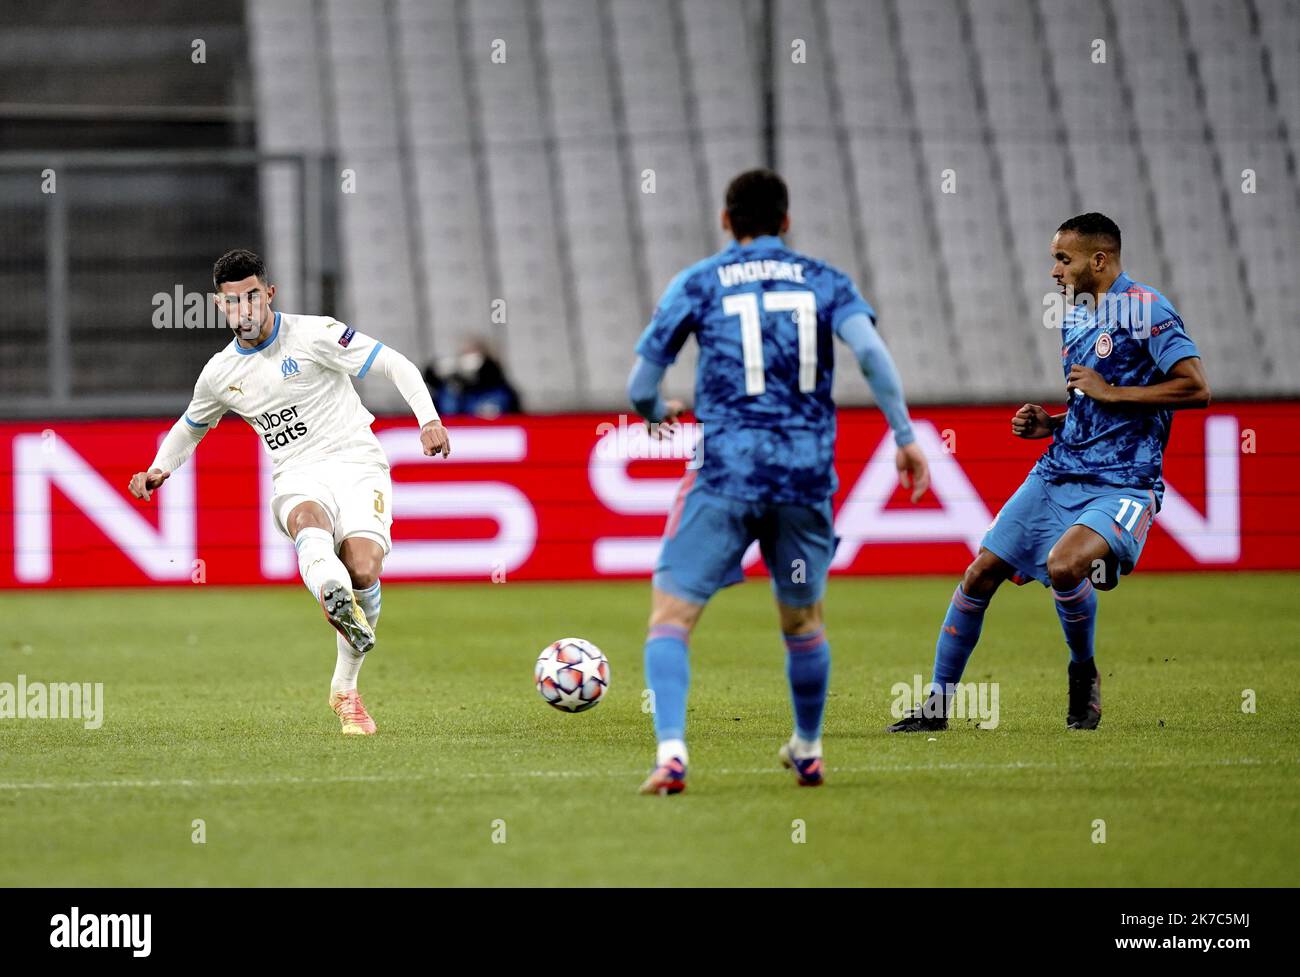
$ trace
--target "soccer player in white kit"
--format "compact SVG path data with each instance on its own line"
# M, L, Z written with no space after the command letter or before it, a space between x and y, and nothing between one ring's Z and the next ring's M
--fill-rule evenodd
M129 483L130 493L146 502L228 410L238 414L256 431L274 462L271 510L277 527L294 542L304 583L336 630L337 661L329 701L346 735L368 735L377 730L357 691L357 677L365 654L373 647L381 603L380 573L391 544L391 485L388 462L370 427L374 417L365 409L349 378L376 371L392 381L417 417L424 455L448 457L451 445L418 368L399 352L329 317L286 314L271 309L276 287L269 284L263 259L248 250L231 250L214 265L215 298L236 338L209 360L197 379L192 402L164 439L148 471L135 473Z

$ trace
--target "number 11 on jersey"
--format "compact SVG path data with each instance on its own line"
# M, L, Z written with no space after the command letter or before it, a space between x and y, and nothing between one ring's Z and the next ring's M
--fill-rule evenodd
M793 312L798 330L799 380L798 387L801 392L813 392L816 388L817 340L816 296L812 291L788 290L762 292L762 306L764 312ZM722 303L723 311L729 315L739 316L740 321L747 395L762 395L766 389L762 342L762 324L757 293L747 292L725 296Z

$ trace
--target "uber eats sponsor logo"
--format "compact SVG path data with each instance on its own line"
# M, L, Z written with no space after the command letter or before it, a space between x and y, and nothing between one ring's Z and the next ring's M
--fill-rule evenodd
M151 914L81 914L78 907L73 906L69 914L57 914L51 917L50 945L54 948L129 948L135 957L148 957L151 951Z
M296 405L276 412L265 412L253 418L252 423L259 429L267 446L272 451L307 435L307 428L304 422L296 420L300 414Z

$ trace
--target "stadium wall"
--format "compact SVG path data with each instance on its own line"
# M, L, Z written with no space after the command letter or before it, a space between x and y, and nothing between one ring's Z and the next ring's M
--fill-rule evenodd
M449 460L424 458L410 418L382 418L374 427L394 467L395 545L384 572L387 580L559 580L648 576L699 428L688 424L670 441L652 441L637 419L596 413L452 421L453 454ZM172 419L60 421L57 426L0 422L0 589L298 582L295 551L270 523L270 463L251 429L228 417L147 505L126 495L127 480L153 453ZM958 574L967 565L992 517L1021 481L1046 443L1015 440L1008 431L1012 406L923 408L913 420L933 467L933 492L913 507L895 481L892 440L883 417L873 409L841 410L837 457L836 525L841 541L833 572L843 574ZM1293 434L1300 419L1300 401L1226 403L1177 416L1165 467L1167 494L1142 558L1140 570L1300 569L1295 512L1300 510L1300 455ZM750 574L765 573L753 548L745 560Z

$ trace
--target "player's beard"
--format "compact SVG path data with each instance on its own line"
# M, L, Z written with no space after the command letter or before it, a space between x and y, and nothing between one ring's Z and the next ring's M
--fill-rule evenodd
M242 341L248 343L254 343L260 335L266 317L261 318L263 319L246 326L241 320L233 330L238 338Z
M1071 284L1067 283L1067 287L1071 290L1074 300L1076 304L1082 296L1092 294L1095 289L1096 279L1090 274L1082 274L1075 283Z

